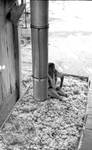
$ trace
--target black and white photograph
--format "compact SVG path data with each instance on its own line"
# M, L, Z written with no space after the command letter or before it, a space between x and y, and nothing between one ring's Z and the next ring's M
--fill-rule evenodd
M0 150L92 150L92 83L92 34L92 0L85 1L81 0L0 0Z

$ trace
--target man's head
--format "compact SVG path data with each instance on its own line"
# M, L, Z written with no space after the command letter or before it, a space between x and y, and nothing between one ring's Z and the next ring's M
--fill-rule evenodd
M54 72L55 72L55 64L53 63L49 63L48 66L48 70Z
M49 75L53 78L53 73L55 73L55 64L53 63L49 63L48 66L48 71Z

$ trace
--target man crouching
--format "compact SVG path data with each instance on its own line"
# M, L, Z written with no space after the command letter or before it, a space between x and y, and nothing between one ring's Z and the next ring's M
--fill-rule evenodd
M68 97L66 96L68 95L64 93L61 89L63 84L64 76L63 74L58 72L55 68L55 64L53 63L49 63L48 66L48 96L51 98L56 98L60 100L62 100L62 96ZM59 87L56 86L57 78L59 77L61 80Z

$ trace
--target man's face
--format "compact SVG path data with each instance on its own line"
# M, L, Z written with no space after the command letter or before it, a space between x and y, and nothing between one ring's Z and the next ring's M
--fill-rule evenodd
M53 73L55 73L55 65L53 68Z
M55 73L55 65L53 63L49 65L49 70L51 74Z
M55 73L55 65L53 65L53 73Z

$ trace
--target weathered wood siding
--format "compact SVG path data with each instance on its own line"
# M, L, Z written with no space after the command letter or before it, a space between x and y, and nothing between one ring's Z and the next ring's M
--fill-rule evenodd
M15 33L14 30L17 32L17 27L15 30L14 27L11 22L7 18L6 20L4 1L2 0L0 0L0 65L3 66L4 64L5 68L5 69L0 72L0 126L5 119L7 115L11 109L12 107L16 102L19 97L19 61L18 44L18 36L13 34Z

